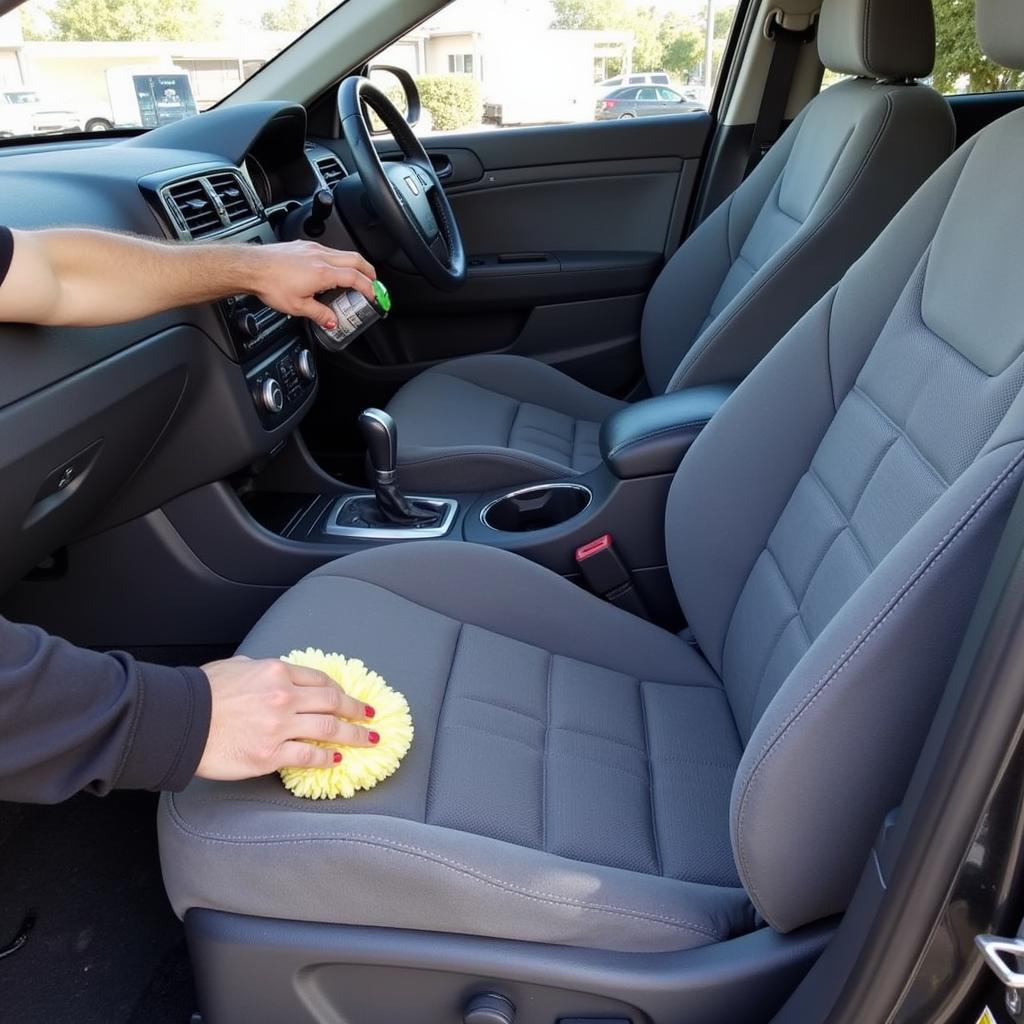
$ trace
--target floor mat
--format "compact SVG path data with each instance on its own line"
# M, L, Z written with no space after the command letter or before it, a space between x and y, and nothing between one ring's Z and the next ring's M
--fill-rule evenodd
M34 911L37 920L22 948L0 961L0 1017L26 1024L187 1024L196 1005L182 928L166 901L159 870L155 830L156 798L153 794L124 792L101 799L82 795L55 807L27 806L0 816L0 947L13 940L27 912Z

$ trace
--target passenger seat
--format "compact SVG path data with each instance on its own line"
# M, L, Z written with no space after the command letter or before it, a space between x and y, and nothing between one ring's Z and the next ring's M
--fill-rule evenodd
M824 90L805 107L748 178L695 231L669 261L652 287L644 313L640 337L645 375L652 394L744 378L810 306L835 283L953 148L954 126L949 106L938 93L916 80L931 73L936 45L931 0L824 0L816 43L824 66L854 77ZM601 422L626 404L589 388L539 360L512 355L477 355L441 363L408 382L387 406L405 440L397 455L404 485L425 492L475 491L582 474L599 465L598 435Z

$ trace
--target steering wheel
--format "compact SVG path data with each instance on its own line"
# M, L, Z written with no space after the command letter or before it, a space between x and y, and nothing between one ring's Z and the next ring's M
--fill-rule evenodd
M408 123L383 92L364 77L352 76L342 81L337 95L341 127L363 186L379 218L419 272L434 285L443 290L455 290L466 280L466 256L456 219L430 160ZM373 143L363 104L375 112L398 144L403 159L382 162Z

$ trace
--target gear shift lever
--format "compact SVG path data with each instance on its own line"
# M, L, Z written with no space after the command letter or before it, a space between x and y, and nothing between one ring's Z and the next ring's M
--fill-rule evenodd
M375 496L380 513L389 522L406 525L436 521L439 515L435 510L423 508L408 500L398 487L397 476L397 427L392 416L379 408L369 408L360 414L358 423L366 444L368 456L373 469Z

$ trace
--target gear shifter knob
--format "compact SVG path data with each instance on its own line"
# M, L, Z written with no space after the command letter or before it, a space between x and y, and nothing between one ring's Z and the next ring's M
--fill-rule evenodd
M397 427L392 416L383 410L376 408L368 408L359 415L358 423L366 445L368 456L375 474L379 479L383 474L386 478L396 472L397 460Z

